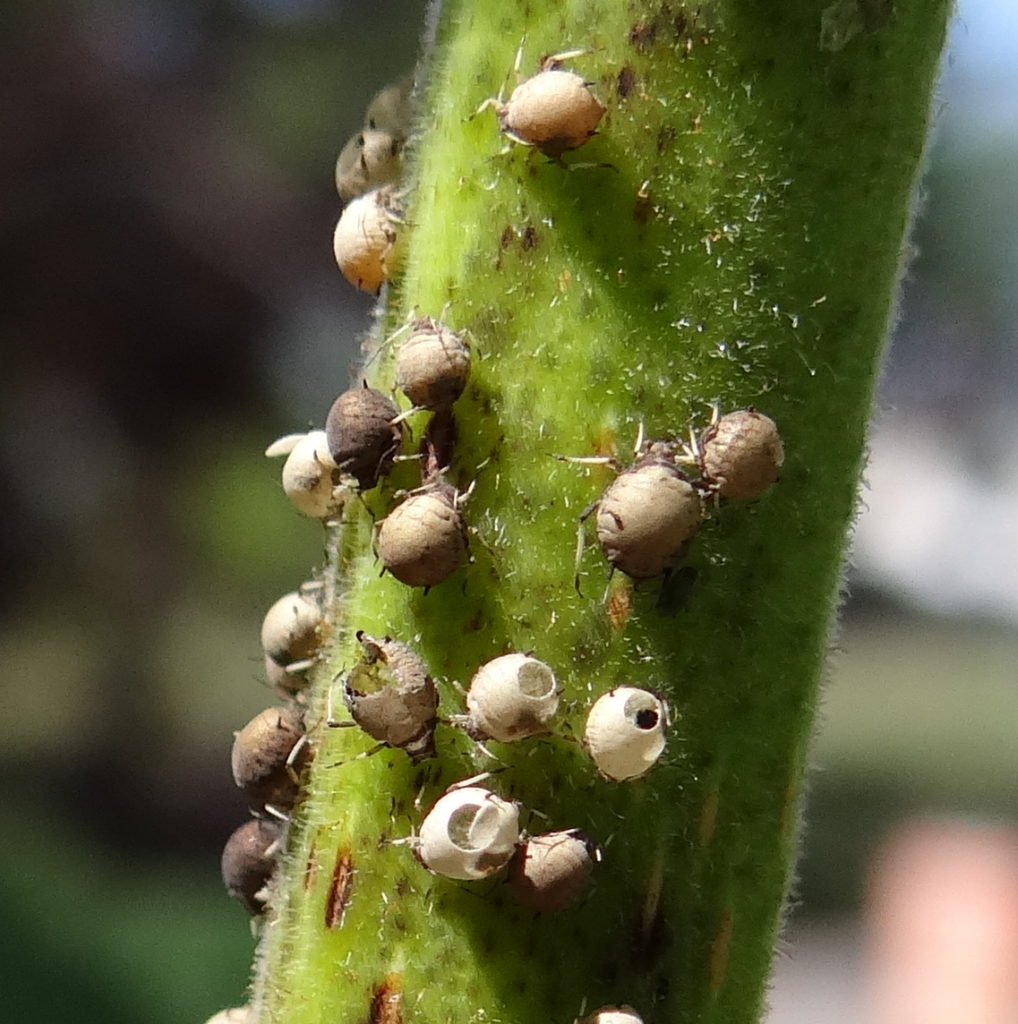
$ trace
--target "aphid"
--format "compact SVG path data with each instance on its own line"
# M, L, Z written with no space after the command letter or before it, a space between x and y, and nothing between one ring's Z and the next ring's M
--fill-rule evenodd
M784 460L783 444L774 421L753 408L731 412L715 419L694 446L694 453L705 482L721 498L740 501L757 497L775 482Z
M261 630L261 642L265 655L284 668L290 664L313 657L319 646L319 630L322 620L322 613L318 604L310 600L298 590L282 596L270 607L263 620Z
M375 294L389 277L396 259L400 222L399 213L392 187L384 187L366 193L351 200L342 212L334 233L334 252L338 267L346 279L357 288Z
M563 152L580 147L594 134L606 109L592 93L588 83L579 75L561 68L562 61L583 51L572 51L544 58L539 73L516 86L507 103L494 102L501 130L516 142L535 147L547 156L558 159Z
M602 696L592 706L586 722L584 744L600 773L607 778L616 781L624 781L642 776L657 762L665 747L665 732L668 722L667 706L662 700L647 690L620 685Z
M282 698L293 698L302 692L308 684L308 671L315 662L311 658L293 662L287 665L281 665L266 654L264 660L264 670L267 682Z
M511 653L494 659L481 666L472 679L466 698L468 713L464 728L476 740L493 739L500 742L509 742L547 731L547 724L557 711L559 698L555 676L550 667L537 659L523 653Z
M585 515L596 512L596 532L599 543L610 564L635 579L651 578L662 574L681 558L697 531L703 516L702 496L675 464L676 446L666 442L652 442L630 467L622 471L597 502Z
M254 806L281 812L288 810L295 803L299 787L299 774L306 758L307 748L302 721L298 712L288 707L273 707L260 712L236 734L231 754L232 771L235 783L243 791Z
M405 138L410 130L413 118L412 92L414 83L412 74L379 90L368 104L365 114L365 123L368 128L387 132L398 138Z
M204 1023L206 1024L255 1024L256 1019L253 1008L250 1005L241 1007L225 1009L215 1014Z
M400 346L396 361L396 384L416 407L431 410L447 410L462 394L468 378L470 365L470 351L460 336L438 321L429 317L418 320L413 324L412 332Z
M338 157L335 169L335 183L341 200L345 203L372 190L398 181L401 173L403 140L387 131L369 129L358 133L345 144Z
M516 805L478 785L451 789L439 798L422 823L415 851L422 863L434 873L458 880L477 880L490 876L505 866L511 858L519 838L519 813Z
M385 569L407 586L430 588L446 580L466 559L468 552L466 534L460 510L464 497L448 484L434 482L409 495L377 525L376 552Z
M561 911L576 903L586 888L594 866L593 847L587 836L579 830L574 829L534 836L519 845L508 869L507 882L515 898L524 906L541 913Z
M279 439L267 448L265 454L270 457L287 455L281 475L283 490L299 512L312 518L325 519L334 515L343 505L344 493L339 484L337 468L330 455L325 432L320 429L303 434L293 434Z
M251 916L258 916L264 911L267 898L266 887L277 863L284 828L280 822L266 819L251 819L237 828L228 839L222 852L221 863L222 878L228 894L240 901Z
M627 1005L608 1006L600 1008L576 1024L643 1024L642 1019L633 1008Z
M325 430L330 456L342 472L354 477L363 491L374 487L379 477L391 467L402 440L402 430L397 422L399 411L389 398L379 391L366 387L351 389L339 395L329 410Z
M404 750L414 762L435 756L434 734L438 702L437 690L421 658L407 645L388 637L374 638L360 631L357 638L363 649L363 657L346 678L344 685L344 700L356 724L379 743Z

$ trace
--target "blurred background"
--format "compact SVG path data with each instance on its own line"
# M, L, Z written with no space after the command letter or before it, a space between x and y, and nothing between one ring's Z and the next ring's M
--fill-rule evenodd
M196 1022L242 1000L252 948L243 910L224 895L217 870L222 843L246 812L227 772L231 732L266 704L256 630L266 607L321 562L320 536L281 499L275 470L260 454L272 437L319 423L348 374L372 304L339 281L328 246L338 207L331 166L373 92L414 64L424 0L10 0L0 5L0 619L4 799L0 870L0 1022ZM1018 701L1018 6L1006 0L960 0L945 66L923 213L882 393L845 617L824 700L799 896L776 972L771 1023L870 1021L884 988L871 949L896 940L880 901L896 870L942 894L955 883L954 867L987 853L989 889L1018 895L1015 747Z

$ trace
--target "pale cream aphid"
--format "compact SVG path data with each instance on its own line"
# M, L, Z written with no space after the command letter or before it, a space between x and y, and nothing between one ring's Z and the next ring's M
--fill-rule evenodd
M204 1024L256 1024L256 1015L253 1007L247 1005L242 1007L230 1008L218 1012L208 1019Z
M543 662L527 654L511 653L496 658L482 665L472 678L466 697L468 715L455 717L472 738L481 741L490 739L502 742L509 742L546 732L548 723L558 710L559 693L555 676L551 668Z
M276 820L254 818L249 820L234 830L224 846L221 858L221 872L224 885L229 895L241 902L250 915L257 916L263 913L267 900L267 885L274 871L282 845L284 830L283 824Z
M574 905L586 891L595 861L600 860L599 851L585 834L576 828L529 837L519 845L508 868L507 883L513 895L522 905L539 913L557 912Z
M586 723L583 743L599 772L612 781L625 781L643 776L659 759L666 746L665 732L668 724L668 709L664 701L648 690L621 685L601 696L590 709Z
M338 267L346 279L357 288L375 295L390 276L395 265L402 221L394 190L391 186L385 186L352 199L344 208L334 232L334 253Z
M307 433L287 435L278 439L267 448L265 454L269 457L287 456L281 474L283 490L296 509L306 516L324 520L333 517L341 510L349 496L347 488L340 482L336 465L330 456L325 430L314 430Z
M751 407L720 415L716 404L712 410L711 423L698 439L692 432L686 455L699 467L704 485L720 499L746 501L760 496L776 481L784 461L784 448L775 421Z
M466 531L460 510L471 491L460 492L440 479L436 479L411 493L378 524L375 542L376 553L385 570L407 586L429 588L447 580L468 558L468 548Z
M491 105L495 108L501 130L510 138L524 145L532 146L556 160L565 152L582 146L596 131L606 109L591 92L590 85L581 76L562 67L562 62L584 54L585 50L572 50L542 58L539 73L516 86L506 103L499 97L485 102L479 110ZM518 76L523 50L522 43L517 55L514 69Z
M413 118L413 75L409 75L380 89L369 102L365 114L365 125L368 129L384 131L398 138L406 138L412 126Z
M642 1017L631 1007L625 1004L616 1006L605 1006L576 1022L576 1024L643 1024Z
M298 590L282 596L270 607L263 620L261 630L261 641L264 654L283 667L312 658L317 652L320 642L319 630L323 620L322 609L311 594Z
M299 788L300 772L307 758L308 750L302 718L298 711L289 707L273 707L260 712L236 734L231 753L231 764L235 783L245 793L252 805L284 819L285 812L294 806Z
M505 867L513 855L520 835L518 807L481 786L464 786L452 788L439 798L424 819L414 845L416 855L425 866L434 873L457 880L479 880L490 876Z
M397 182L402 170L403 138L384 130L368 129L358 133L348 140L339 154L335 169L335 181L338 194L344 203L375 189Z

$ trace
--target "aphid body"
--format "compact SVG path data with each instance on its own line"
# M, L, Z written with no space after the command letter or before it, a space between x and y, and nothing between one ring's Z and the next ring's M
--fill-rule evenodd
M784 460L783 445L774 420L752 409L732 411L720 417L705 431L698 443L699 463L704 480L721 498L738 501L756 498L775 482Z
M665 732L668 722L667 706L653 693L639 688L620 686L601 696L590 709L585 728L584 745L601 774L612 781L624 781L641 777L657 762L665 748Z
M413 90L413 75L407 75L402 79L379 90L368 104L365 114L365 123L368 128L387 132L398 138L405 138L410 130L413 118L412 94Z
M396 384L416 407L437 411L447 409L461 396L468 378L470 363L470 351L460 336L433 318L423 318L413 324L412 332L400 346L396 361Z
M577 902L587 886L594 864L589 840L580 830L568 830L534 836L519 845L508 869L507 882L515 898L523 905L540 913L555 912L568 908Z
M402 139L385 130L369 129L358 133L346 143L338 157L335 170L335 180L338 193L344 203L380 187L398 181L402 168Z
M325 519L334 514L342 503L336 493L335 466L329 453L325 431L315 430L307 433L294 443L283 466L281 477L283 489L294 506L303 514L312 518Z
M337 264L344 277L357 288L375 295L390 275L396 258L400 221L393 193L389 186L370 191L351 200L343 210L334 233L334 253Z
M429 588L443 582L465 561L468 551L466 534L459 508L460 498L455 489L447 484L435 483L411 494L391 511L379 525L376 540L376 552L383 566L398 580L409 586Z
M387 637L375 639L360 631L356 636L364 651L362 659L349 674L344 685L344 699L353 719L367 734L381 743L404 750L414 762L435 756L434 734L438 702L437 690L421 658L407 645Z
M478 785L452 789L439 798L422 823L416 847L417 856L428 869L445 877L462 880L477 880L490 876L505 866L512 856L519 838L519 814L517 806Z
M205 1024L255 1024L256 1019L253 1007L248 1006L225 1009L215 1014L207 1020Z
M254 806L271 808L280 811L290 809L295 802L299 787L299 775L303 762L303 754L307 751L302 720L297 711L286 707L273 707L260 712L236 734L231 754L231 763L235 783L245 794Z
M322 612L317 603L307 598L297 590L281 597L270 607L263 620L261 630L261 643L265 654L279 665L284 667L294 662L310 658L316 653L319 643L318 631L322 621Z
M251 819L237 828L228 839L222 852L221 863L222 878L228 894L241 902L250 915L256 916L264 912L266 901L266 887L276 866L283 828L280 822L268 819Z
M627 1005L602 1007L586 1017L579 1024L643 1024L642 1019L633 1008Z
M361 489L366 490L375 486L380 475L388 471L400 446L403 434L397 420L399 411L389 398L375 389L364 387L351 389L339 395L329 410L325 430L330 456L341 471L354 477Z
M697 531L703 516L703 506L700 494L676 466L672 444L656 442L630 467L622 471L596 504L596 532L599 543L610 564L635 579L653 578L670 568L682 555Z
M537 659L523 653L512 653L490 660L478 670L471 681L466 700L468 711L466 731L477 740L493 739L500 742L509 742L547 731L547 724L557 711L559 698L556 680L550 667Z

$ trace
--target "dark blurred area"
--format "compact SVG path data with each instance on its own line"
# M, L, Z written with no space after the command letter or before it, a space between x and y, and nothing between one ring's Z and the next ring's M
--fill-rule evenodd
M4 655L4 840L0 849L0 926L9 938L0 965L0 1021L196 1021L242 1000L252 947L243 911L226 898L217 873L222 842L246 813L227 768L232 731L272 699L261 674L258 626L267 606L321 563L321 535L281 497L277 466L260 455L275 436L321 423L331 398L346 386L372 301L353 293L336 274L329 243L338 209L332 163L374 91L413 66L425 3L304 0L43 0L0 6L0 503L0 647ZM843 919L859 910L866 866L879 836L904 815L931 809L1014 820L1013 728L1018 720L1018 516L1018 349L1014 330L1018 290L1018 78L970 46L989 5L962 4L945 76L924 210L884 388L846 621L824 708L801 888L803 920Z

